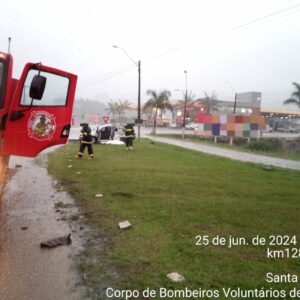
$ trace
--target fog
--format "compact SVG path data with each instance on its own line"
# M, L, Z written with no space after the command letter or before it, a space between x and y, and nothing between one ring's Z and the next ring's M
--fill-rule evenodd
M184 71L187 70L187 89L192 90L196 97L203 97L205 90L209 94L214 90L220 100L233 100L235 92L262 91L262 106L267 108L296 109L295 107L282 105L283 100L289 97L293 90L292 81L300 82L299 74L300 62L297 56L300 52L299 23L300 1L292 0L243 0L215 0L211 1L193 0L153 0L67 1L47 0L40 2L31 0L1 1L0 20L0 50L7 52L8 37L12 37L11 52L14 58L14 76L19 77L26 62L39 62L77 74L79 79L76 94L76 98L88 98L104 102L111 100L126 99L135 104L137 100L138 73L136 65L132 61L141 60L142 103L147 100L146 89L169 89L172 94L171 99L181 99L183 93L174 89L185 90L186 86ZM116 44L121 48L112 48Z

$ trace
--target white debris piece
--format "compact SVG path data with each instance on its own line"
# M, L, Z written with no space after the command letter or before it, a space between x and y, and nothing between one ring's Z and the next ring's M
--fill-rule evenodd
M99 198L103 197L103 194L96 194L95 197Z
M75 173L77 174L78 175L79 175L83 172L79 171Z
M123 221L118 224L120 229L126 229L131 227L131 225L129 221L128 220L124 220L126 221Z
M172 272L174 273L169 273L167 276L168 278L174 282L181 282L185 280L185 278L183 276L176 272Z
M68 168L72 168L72 165L68 165Z

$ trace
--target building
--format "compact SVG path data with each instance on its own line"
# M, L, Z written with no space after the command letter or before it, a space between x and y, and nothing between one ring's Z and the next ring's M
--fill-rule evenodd
M295 112L277 109L273 109L265 108L261 110L261 115L265 117L268 125L272 128L273 131L297 132L300 132L300 112Z
M242 93L237 93L236 100L237 101L221 101L223 100L218 101L218 113L230 114L243 115L255 115L259 116L261 111L261 100L262 94L259 92L246 92Z

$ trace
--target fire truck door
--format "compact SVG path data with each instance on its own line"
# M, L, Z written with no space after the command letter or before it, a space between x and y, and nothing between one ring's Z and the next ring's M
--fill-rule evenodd
M77 76L60 70L38 64L33 64L29 63L25 67L16 89L9 112L6 124L3 146L3 154L33 157L43 150L51 146L67 143L72 117L72 112Z

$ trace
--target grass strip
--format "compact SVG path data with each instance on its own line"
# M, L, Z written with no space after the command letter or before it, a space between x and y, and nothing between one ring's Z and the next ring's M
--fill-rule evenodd
M201 247L195 245L197 235L245 237L248 242L256 235L267 237L273 234L296 236L300 241L299 228L300 197L299 192L300 173L296 171L279 169L267 171L260 165L245 163L188 150L143 139L134 145L134 151L126 151L123 146L107 145L94 145L95 159L88 160L87 155L81 160L74 158L78 150L78 143L70 143L49 155L49 171L75 199L87 221L94 229L94 241L87 245L85 252L78 259L78 267L85 280L85 284L91 288L93 292L100 296L106 287L111 286L121 289L135 289L142 290L148 287L155 289L162 287L177 289L187 287L191 289L207 288L218 289L228 286L245 288L266 287L265 274L270 271L277 274L288 273L299 274L300 259L266 259L266 246L244 246L229 248L225 246L213 246ZM182 283L173 283L165 276L169 273L177 271L187 279ZM117 223L126 219L131 222L132 228L125 231L118 230ZM275 288L289 288L291 284L278 283ZM104 194L100 199L94 196L99 193Z

